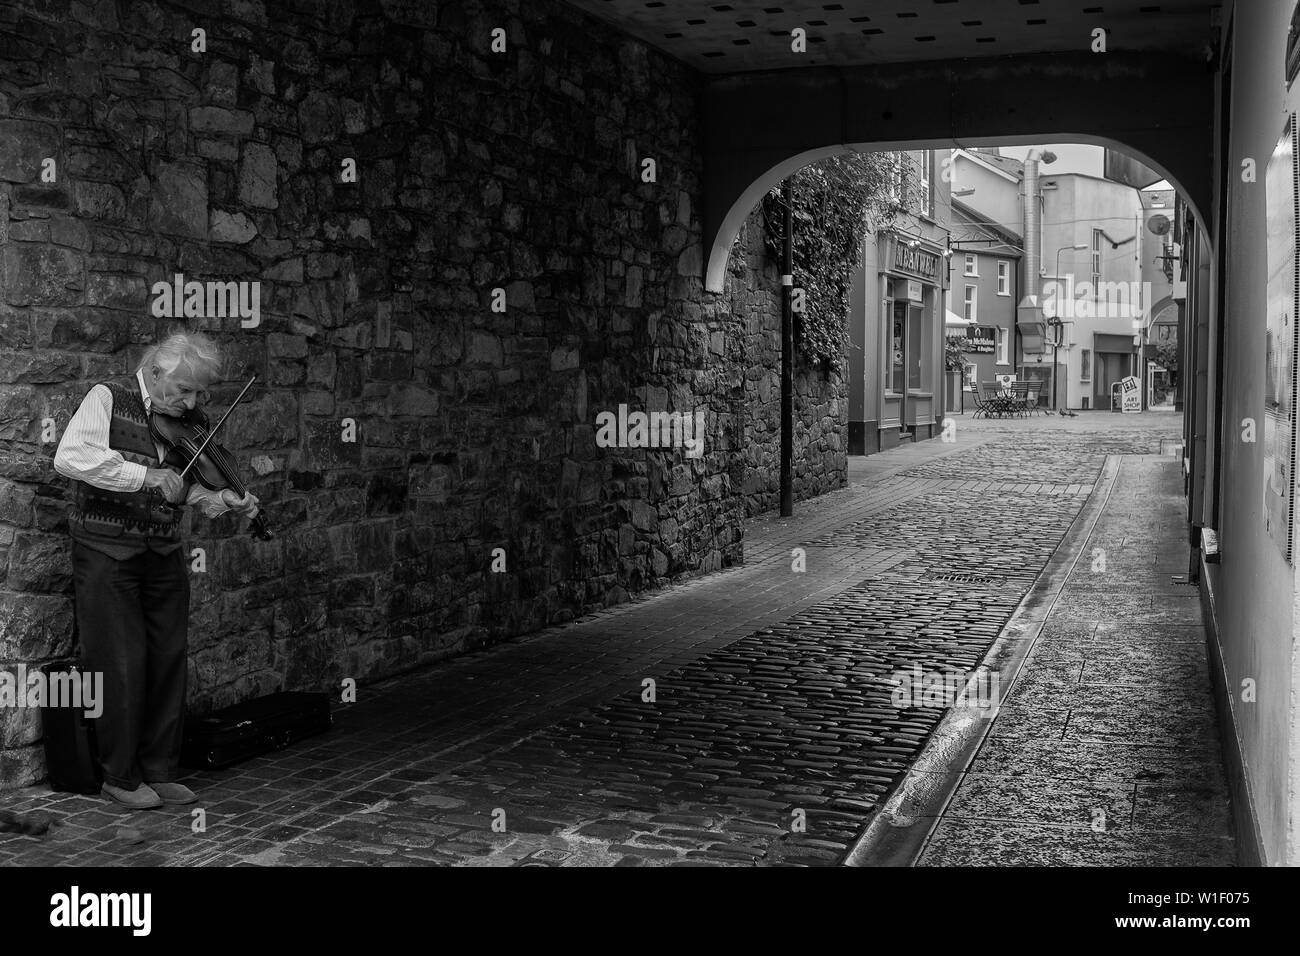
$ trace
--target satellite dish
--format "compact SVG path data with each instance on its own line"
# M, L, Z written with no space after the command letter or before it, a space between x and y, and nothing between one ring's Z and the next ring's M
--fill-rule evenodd
M1157 214L1150 217L1147 222L1148 229L1154 234L1158 236L1163 236L1169 232L1171 226L1169 218L1162 214Z

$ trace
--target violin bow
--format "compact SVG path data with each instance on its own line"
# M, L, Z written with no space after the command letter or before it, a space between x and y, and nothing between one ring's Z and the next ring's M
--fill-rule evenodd
M254 374L214 427L210 429L206 437L199 446L192 457L190 463L180 472L180 476L183 480L186 474L206 448L211 443L230 415L243 399L248 390L256 380L257 376L255 372Z

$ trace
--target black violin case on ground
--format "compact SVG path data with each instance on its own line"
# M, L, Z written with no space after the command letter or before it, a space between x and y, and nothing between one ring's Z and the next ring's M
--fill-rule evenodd
M48 698L41 709L44 749L50 786L53 791L83 794L97 794L101 793L103 774L98 759L93 720L86 717L83 707L52 707ZM65 659L45 665L41 668L45 675L48 689L52 675L66 673L80 675L80 665L75 659Z
M193 768L212 769L224 767L255 756L284 748L297 741L327 731L332 725L329 694L302 692L280 692L231 706L202 717L190 717L186 719L181 758L182 765Z

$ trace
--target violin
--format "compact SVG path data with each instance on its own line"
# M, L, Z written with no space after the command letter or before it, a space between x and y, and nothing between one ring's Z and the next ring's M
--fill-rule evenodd
M214 428L209 428L209 421L205 413L197 407L187 410L180 417L151 412L149 419L149 431L154 440L166 450L163 463L179 470L182 478L192 472L200 484L212 491L230 490L242 498L248 493L239 476L235 459L224 447L216 443L213 438L255 380L254 376ZM274 536L260 508L250 523L250 534L260 540L271 540Z

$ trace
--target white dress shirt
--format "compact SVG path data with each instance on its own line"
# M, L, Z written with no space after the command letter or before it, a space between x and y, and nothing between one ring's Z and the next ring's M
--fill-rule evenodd
M54 458L54 471L68 478L84 481L96 487L116 492L134 492L142 490L147 468L143 465L129 461L108 445L112 404L112 394L106 385L98 384L89 391L64 432ZM189 492L185 503L198 506L207 517L216 517L230 510L225 503L220 491L212 491L195 482ZM151 399L141 370L137 370L137 381L146 414L151 410ZM165 457L165 449L154 443L160 467Z

